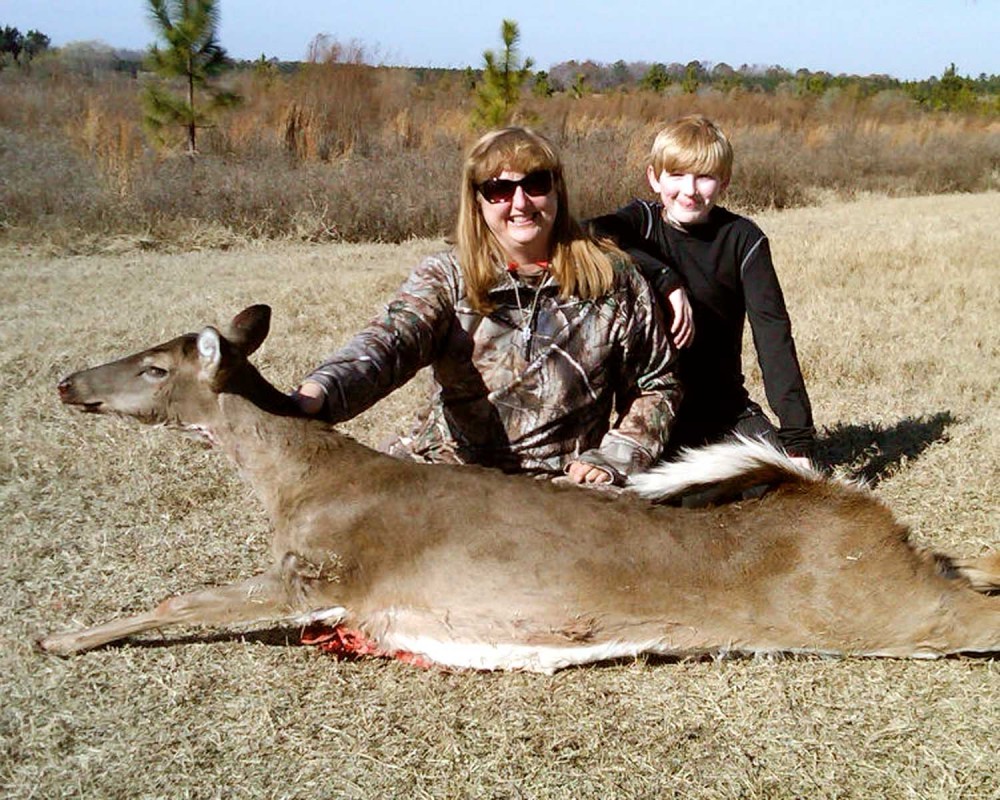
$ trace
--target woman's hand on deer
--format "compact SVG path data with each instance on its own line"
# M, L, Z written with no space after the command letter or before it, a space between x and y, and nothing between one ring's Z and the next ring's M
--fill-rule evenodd
M310 416L318 414L322 410L324 403L326 394L324 388L317 382L307 380L290 395L302 411Z
M575 461L570 463L566 469L566 473L570 479L575 483L608 483L612 482L612 476L605 470L587 463L579 461Z

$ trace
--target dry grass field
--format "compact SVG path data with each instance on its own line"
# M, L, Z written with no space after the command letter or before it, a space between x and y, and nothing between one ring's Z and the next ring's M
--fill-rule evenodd
M0 555L0 795L13 798L599 798L1000 798L1000 661L962 658L931 662L805 658L701 660L676 663L643 659L542 675L446 674L383 661L340 662L295 642L296 631L251 631L235 635L188 630L62 660L34 652L34 636L146 608L171 593L248 576L265 565L268 531L256 501L221 456L172 432L71 413L59 405L55 384L65 374L228 317L252 301L273 305L272 335L255 359L266 376L287 388L372 314L420 256L442 243L417 239L401 245L291 244L168 254L132 249L101 255L55 257L0 249L0 502L3 524ZM771 237L828 460L838 472L865 477L923 544L971 555L1000 544L1000 193L894 199L870 198L760 216ZM418 380L344 428L368 444L407 424L424 384Z

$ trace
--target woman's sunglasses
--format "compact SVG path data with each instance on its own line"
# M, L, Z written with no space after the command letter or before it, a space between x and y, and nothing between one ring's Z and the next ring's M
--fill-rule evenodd
M530 173L517 180L513 180L498 178L491 178L480 184L477 189L480 194L487 202L494 204L511 201L519 185L525 194L534 197L541 197L546 195L553 189L553 174L551 170L539 170Z

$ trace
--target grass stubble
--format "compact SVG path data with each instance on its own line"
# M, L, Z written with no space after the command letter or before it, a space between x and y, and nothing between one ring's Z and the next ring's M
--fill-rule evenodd
M438 797L550 798L607 797L1000 797L997 728L1000 721L1000 670L996 661L958 658L934 662L806 658L730 659L664 663L643 659L543 676L516 674L446 674L383 661L337 662L274 631L237 637L196 636L175 644L114 647L66 660L43 656L31 647L35 636L147 608L169 594L249 576L266 564L268 532L261 508L223 457L174 433L69 413L56 400L55 383L66 374L232 315L252 301L274 306L273 332L256 359L266 376L287 388L366 320L422 254L441 247L438 241L412 240L401 245L271 244L226 251L47 257L1 250L0 497L4 527L0 565L0 793L9 797ZM876 197L760 216L771 238L827 457L839 472L865 477L924 545L969 554L1000 546L997 505L1000 458L1000 243L997 230L1000 194L884 199ZM419 378L342 429L370 444L407 425L427 381ZM750 369L753 394L762 400L758 374Z

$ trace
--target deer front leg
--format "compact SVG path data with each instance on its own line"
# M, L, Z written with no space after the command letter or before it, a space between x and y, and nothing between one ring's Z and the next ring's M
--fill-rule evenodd
M223 626L228 624L285 618L300 611L294 600L290 603L288 586L277 571L269 571L237 584L201 590L165 599L152 611L116 620L80 631L43 637L38 643L43 650L60 655L67 655L91 649L145 631L180 624L213 625Z

